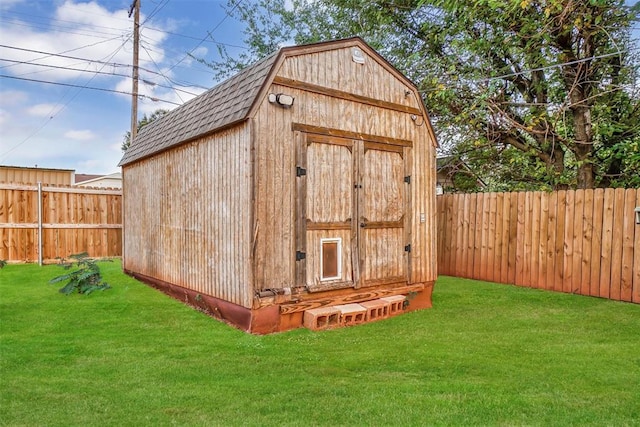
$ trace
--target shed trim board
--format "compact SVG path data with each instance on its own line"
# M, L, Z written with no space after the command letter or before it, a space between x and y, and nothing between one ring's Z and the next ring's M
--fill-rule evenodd
M276 84L287 87L324 95L336 98L357 102L401 112L409 113L421 116L422 112L420 109L403 105L379 100L338 90L285 78L276 76L273 80L273 84Z
M313 134L338 137L347 140L352 139L377 143L411 147L413 146L413 141L388 137L354 132L338 129L304 124L300 123L292 123L292 130ZM340 141L331 142L330 140L326 143L340 144ZM346 145L350 145L347 142Z
M431 307L431 290L436 277L434 232L435 180L435 137L416 87L359 38L284 48L143 128L122 160L124 188L124 270L169 294L248 331L262 334L300 327L307 309L404 294L410 310ZM286 94L289 100L281 105L274 94ZM356 62L355 51L365 59Z

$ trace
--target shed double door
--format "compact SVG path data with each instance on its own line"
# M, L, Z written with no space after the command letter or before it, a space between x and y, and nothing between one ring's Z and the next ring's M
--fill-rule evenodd
M409 281L409 242L407 214L410 205L407 151L411 148L380 142L372 142L322 135L302 134L299 140L296 171L298 190L298 215L296 263L298 285L306 286L310 291L377 285Z

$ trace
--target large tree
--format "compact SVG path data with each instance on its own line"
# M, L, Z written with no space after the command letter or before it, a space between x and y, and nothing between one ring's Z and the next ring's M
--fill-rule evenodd
M638 63L630 36L635 12L617 0L484 0L464 1L442 0L293 0L286 8L283 0L262 0L249 6L237 0L230 0L230 9L247 23L246 40L253 49L243 60L257 59L273 51L278 45L292 41L300 43L360 35L418 84L436 126L442 148L462 158L497 189L574 187L589 188L600 185L640 185L640 97L637 83Z

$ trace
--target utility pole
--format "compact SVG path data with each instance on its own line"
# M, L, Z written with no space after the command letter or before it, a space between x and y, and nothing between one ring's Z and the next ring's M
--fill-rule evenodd
M132 84L132 97L130 141L131 143L137 134L137 115L138 91L139 69L139 34L140 0L134 0L129 10L129 18L134 15L133 51L133 61Z

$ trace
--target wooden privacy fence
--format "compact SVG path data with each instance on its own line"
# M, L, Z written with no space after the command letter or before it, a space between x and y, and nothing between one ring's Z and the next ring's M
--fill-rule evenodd
M0 183L0 259L8 261L41 262L50 262L58 257L67 257L72 254L86 252L92 257L108 257L121 256L122 248L122 198L121 191L116 189L96 189L73 187L53 187L38 185L17 185Z
M457 194L438 196L438 274L476 279L640 303L640 225L636 224L635 208L640 206L640 189L596 189L592 190L560 191L550 193L536 192Z

